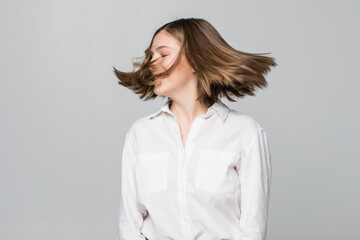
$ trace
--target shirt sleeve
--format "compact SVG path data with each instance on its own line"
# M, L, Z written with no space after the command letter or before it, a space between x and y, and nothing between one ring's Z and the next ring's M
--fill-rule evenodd
M145 238L140 231L143 225L143 218L145 214L144 210L138 208L137 201L136 189L133 164L135 156L133 150L133 139L129 131L128 131L126 135L125 141L122 153L121 170L121 191L119 212L118 219L118 228L119 240L145 240Z
M241 240L266 240L267 228L268 211L270 192L272 170L271 163L271 157L269 151L266 131L260 128L257 135L251 141L243 160L240 160L238 172L239 173L240 187L240 205L241 213L240 222Z

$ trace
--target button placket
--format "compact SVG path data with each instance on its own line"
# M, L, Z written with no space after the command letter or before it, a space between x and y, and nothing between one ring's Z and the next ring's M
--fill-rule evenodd
M178 198L180 210L180 216L183 224L181 225L184 233L188 239L191 239L193 235L187 206L187 171L186 171L190 149L192 148L193 140L192 142L194 131L196 132L197 126L197 122L199 119L199 117L196 118L190 128L189 133L188 139L186 143L185 148L181 137L179 121L174 117L176 123L176 127L175 125L177 136L178 134L177 140L179 144L180 152L180 159L178 171L178 189L179 191Z
M181 225L184 233L189 239L192 237L192 231L191 226L189 222L189 216L187 206L187 201L186 197L187 191L187 174L186 170L187 160L187 151L189 143L192 144L190 143L192 142L187 140L185 147L184 147L180 131L180 126L176 118L174 117L176 123L175 125L177 136L178 134L177 140L179 147L180 155L180 159L178 171L178 189L179 191L178 198L180 210L180 216L184 224ZM194 125L190 128L189 135L189 139L191 138Z
M190 155L191 157L191 153L193 149L194 143L194 139L196 138L199 128L201 124L204 119L200 117L199 117L197 118L196 118L193 124L192 129L191 136L189 133L189 137L187 141L188 141L186 145L187 146L185 150L186 150L186 154L187 158L187 160Z

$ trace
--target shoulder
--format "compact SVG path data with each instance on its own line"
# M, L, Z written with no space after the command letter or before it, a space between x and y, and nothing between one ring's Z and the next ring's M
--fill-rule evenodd
M151 125L152 120L149 119L150 116L154 114L155 113L152 113L145 116L140 117L134 120L130 125L127 131L127 135L131 135L134 138L136 138L136 135L140 134L147 131Z
M264 131L264 129L256 119L248 114L239 111L234 109L231 109L231 110L228 117L226 121L233 129L239 131L244 135L250 136L255 136L262 131Z
M141 128L143 128L146 124L148 121L148 116L144 116L139 118L138 118L133 121L130 125L130 126L127 131L127 135L132 135L137 133L135 132L138 132L142 130Z
M125 136L125 145L129 145L131 148L135 148L136 146L137 132L139 132L139 126L141 126L141 122L145 121L144 120L144 117L141 117L132 122L128 128L127 128Z

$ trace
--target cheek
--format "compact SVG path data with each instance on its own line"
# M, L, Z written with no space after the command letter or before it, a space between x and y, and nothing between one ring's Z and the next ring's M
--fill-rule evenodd
M163 59L162 58L162 62L161 66L162 65L164 69L166 69L170 68L171 64L172 66L176 60L176 57L172 54L170 55L169 53L169 56Z
M191 67L187 61L186 57L183 55L180 60L179 64L178 64L170 75L170 76L165 77L167 78L162 82L163 87L166 87L169 91L169 88L173 89L177 89L187 84L187 83L191 77L192 72L191 71ZM175 59L170 59L167 63L166 61L162 62L167 69L170 65L174 63Z
M188 64L185 56L183 55L182 54L181 61L179 63L178 68L177 70L182 73L183 73L187 72L188 66Z
M175 75L179 78L187 78L187 76L190 72L191 68L187 62L186 57L183 55L180 60L179 64L177 66L174 70L174 75Z

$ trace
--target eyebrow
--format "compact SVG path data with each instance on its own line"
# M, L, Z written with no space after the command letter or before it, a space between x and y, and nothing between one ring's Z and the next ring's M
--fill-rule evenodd
M172 49L170 47L164 46L159 46L155 49L158 50L164 48L169 48ZM153 52L154 51L150 50L150 53L153 54Z

